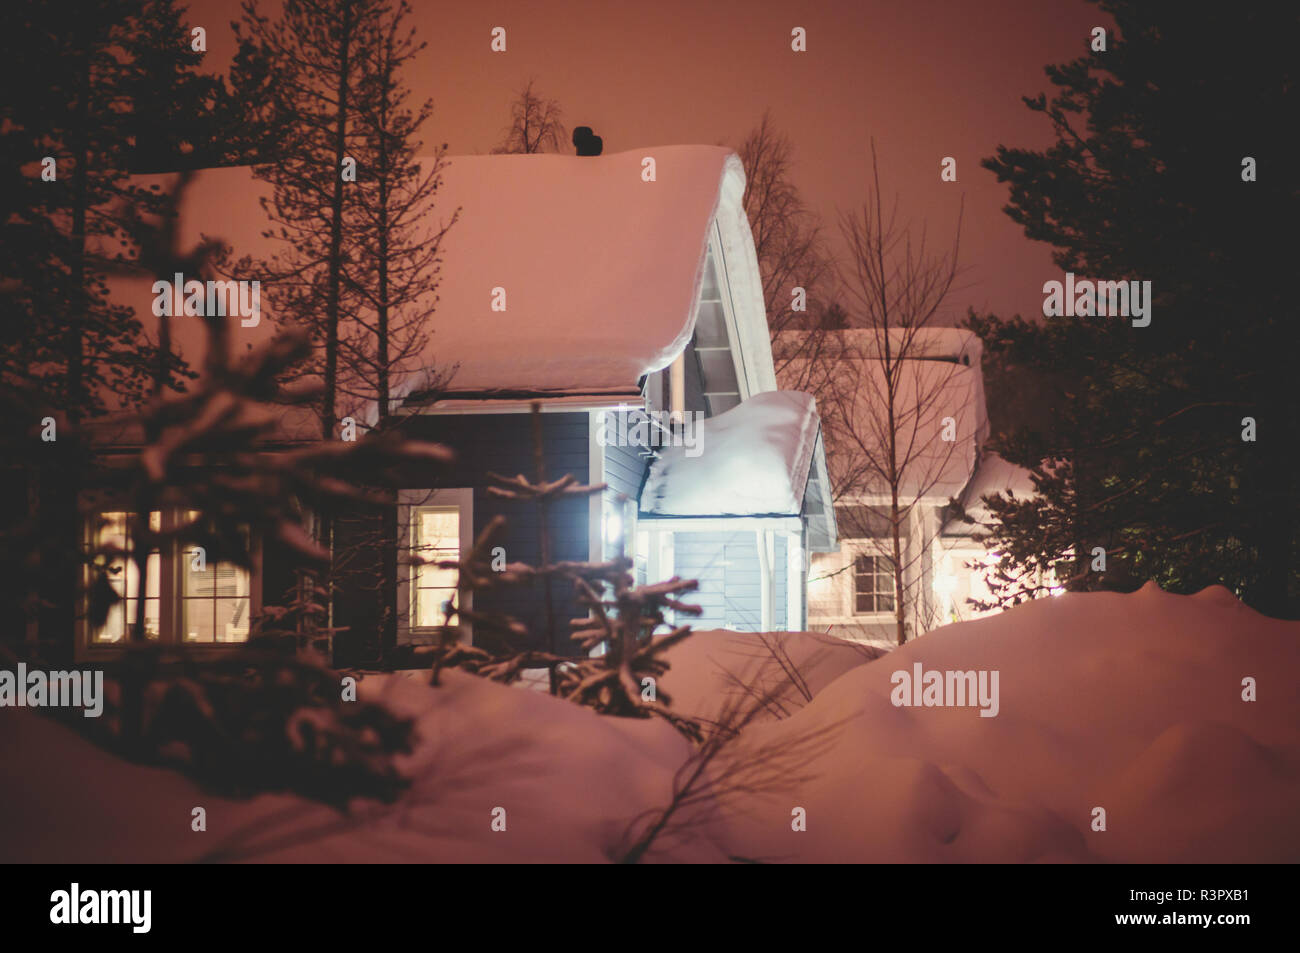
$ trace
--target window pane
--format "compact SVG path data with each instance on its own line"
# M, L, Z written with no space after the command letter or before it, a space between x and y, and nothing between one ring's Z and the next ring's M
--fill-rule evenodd
M454 600L455 590L449 589L424 589L418 591L416 601L416 612L415 627L438 627L446 624L446 617L445 604L449 599Z
M446 624L446 602L456 602L458 576L458 569L435 566L435 561L454 561L460 558L460 515L457 507L430 506L415 508L412 519L411 559L412 567L412 626L417 627L438 627Z
M249 633L249 573L243 569L229 564L204 564L200 567L191 550L182 555L182 611L183 641L198 643L247 641Z
M434 549L459 551L459 515L456 510L444 508L422 508L418 514L418 536L422 546Z
M110 608L105 624L91 634L92 642L105 643L117 642L130 638L139 608L139 573L133 558L128 555L119 555L106 561L109 584L122 600ZM108 511L92 516L94 549L115 548L129 554L133 550L132 533L138 517L126 511ZM147 580L145 588L145 633L147 638L159 638L159 625L161 557L155 550L147 559ZM151 511L149 520L150 528L156 532L161 530L161 511Z

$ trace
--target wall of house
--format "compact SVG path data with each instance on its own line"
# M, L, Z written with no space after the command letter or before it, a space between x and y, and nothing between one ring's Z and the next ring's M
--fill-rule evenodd
M472 488L474 537L496 514L506 518L506 527L496 543L504 548L507 561L540 563L540 516L535 505L499 499L487 493L489 472L505 476L521 474L535 480L530 414L494 414L424 415L405 419L402 430L411 438L442 443L456 452L456 460L448 465L429 463L399 473L403 489ZM587 412L542 414L546 478L553 481L570 472L585 484L588 478L590 425ZM502 612L520 619L529 628L530 639L510 646L516 648L545 648L544 592L539 585L475 593L473 607L476 612ZM589 556L588 499L573 496L551 505L548 519L552 561L585 561ZM381 601L353 586L336 598L337 624L353 626L352 640L365 647L378 631L395 640L396 620L377 617ZM569 586L555 585L553 592L553 613L557 649L567 655L574 652L568 637L568 621L585 614L576 604ZM479 626L474 633L474 643L493 650L506 647L502 639ZM391 509L386 517L390 538L396 539L396 514Z
M889 555L892 543L884 533L888 524L880 524L882 535L875 538L841 537L838 552L813 554L809 585L808 614L810 628L850 639L897 641L897 627L893 612L861 614L856 612L853 561L858 553ZM935 589L941 573L944 545L939 535L939 506L916 505L911 511L901 540L904 575L905 621L911 638L953 621L951 613L945 610ZM841 518L841 529L866 526L864 518L846 512Z
M734 532L674 532L673 572L682 578L699 580L699 592L689 594L684 601L701 606L703 614L690 622L698 630L728 628L740 631L760 631L762 619L762 580L756 533L750 530ZM775 540L774 611L770 628L779 632L786 628L786 539L778 533Z
M637 447L617 445L612 440L604 449L604 481L608 486L610 494L625 494L632 502L637 500L649 459ZM617 422L627 417L626 413L609 412L604 415L609 422L608 426L618 432L623 432L626 426L625 422L621 425Z

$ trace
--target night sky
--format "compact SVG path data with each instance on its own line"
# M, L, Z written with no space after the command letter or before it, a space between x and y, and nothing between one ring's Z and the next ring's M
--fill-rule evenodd
M1002 211L1008 190L978 164L1000 144L1041 147L1051 142L1048 120L1027 110L1020 99L1050 88L1042 68L1086 53L1091 27L1110 23L1094 6L1075 0L991 0L977 4L942 0L799 2L788 0L658 0L648 3L526 1L449 4L413 0L413 25L428 48L404 78L417 100L432 96L437 111L424 132L425 143L447 142L451 154L487 153L500 139L514 96L533 77L537 93L560 101L567 126L590 125L604 138L605 153L676 143L739 144L770 105L776 125L795 140L796 182L837 240L836 211L859 204L867 195L870 139L876 140L886 198L898 194L900 215L926 226L938 246L949 243L962 194L967 204L960 261L967 268L948 304L948 321L962 317L968 307L1005 314L1041 314L1042 282L1058 276L1046 245L1030 242ZM225 72L235 47L227 24L239 14L235 0L194 0L189 21L208 30L207 68ZM958 159L958 182L941 183L938 168L944 155ZM507 28L508 52L490 52L490 30L498 25ZM797 25L807 29L808 52L791 52L790 30Z

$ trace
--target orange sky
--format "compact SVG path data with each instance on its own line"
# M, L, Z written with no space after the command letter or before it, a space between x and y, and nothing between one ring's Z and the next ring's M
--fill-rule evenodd
M876 139L886 197L898 193L901 214L927 226L933 242L949 242L961 194L967 204L961 258L967 270L948 306L955 317L971 306L1003 313L1041 314L1042 282L1058 276L1045 245L1030 242L1001 211L1008 191L977 164L1000 144L1042 147L1051 141L1047 121L1026 109L1019 97L1048 89L1042 67L1086 53L1090 28L1109 24L1094 7L1079 0L843 0L815 3L772 0L646 0L639 2L528 0L443 3L414 0L414 25L429 47L405 78L417 97L432 96L437 108L425 141L448 143L452 154L486 152L499 140L514 95L531 76L539 93L560 101L568 125L590 124L603 138L606 153L675 143L737 144L770 105L776 122L796 142L796 182L833 231L838 210L860 203L866 195L870 137ZM208 65L225 71L234 48L228 22L239 12L236 0L192 0L189 20L208 29ZM958 182L941 183L938 168L944 155L958 159ZM507 28L508 52L490 52L490 30L498 25ZM808 52L790 51L790 30L797 25L807 29Z

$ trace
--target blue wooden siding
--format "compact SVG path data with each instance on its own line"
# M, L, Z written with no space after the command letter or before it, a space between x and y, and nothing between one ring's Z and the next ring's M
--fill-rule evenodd
M623 494L633 501L637 500L647 464L647 459L637 447L614 445L614 441L610 441L604 449L604 482L608 483L609 493L614 495ZM627 417L626 413L610 413L604 415L611 433L622 433L627 424L618 424Z
M724 532L679 532L674 533L674 572L682 578L698 579L701 588L688 599L702 608L703 613L693 624L697 629L730 628L742 631L760 631L762 616L762 581L757 539L754 531ZM771 628L778 631L785 629L786 597L785 538L777 536L773 573L775 612Z

